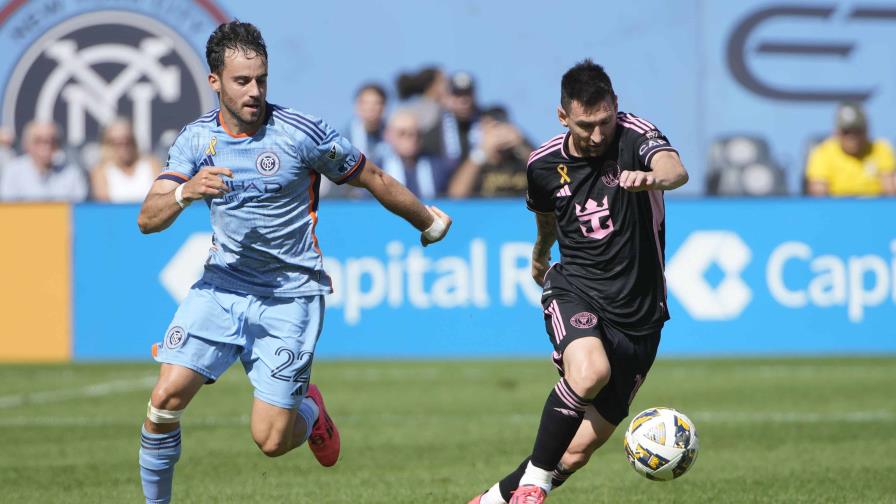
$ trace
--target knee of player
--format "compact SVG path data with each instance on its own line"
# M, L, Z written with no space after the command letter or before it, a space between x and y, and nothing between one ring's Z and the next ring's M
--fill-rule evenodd
M290 451L290 447L287 440L270 438L263 440L256 440L257 445L264 455L271 457L278 457Z
M175 390L172 389L163 385L158 385L153 391L151 395L151 404L156 408L167 410L181 410L185 408L188 402L184 397Z
M575 366L569 367L566 371L565 376L570 385L576 393L587 398L593 398L609 381L611 372L609 366L602 363L588 362L582 362Z

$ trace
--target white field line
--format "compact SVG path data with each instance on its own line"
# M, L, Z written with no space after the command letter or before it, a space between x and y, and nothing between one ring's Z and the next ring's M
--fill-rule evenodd
M53 403L76 399L101 397L114 394L139 390L148 390L156 383L157 375L151 375L133 379L112 381L93 384L73 389L52 390L0 396L0 410L30 405L37 405Z
M795 424L846 423L866 423L896 421L896 411L861 411L825 414L819 413L780 412L774 413L748 413L713 411L691 413L690 417L697 425L710 424L765 424L780 423ZM23 416L0 418L0 427L109 427L138 425L142 419L143 411L137 408L130 417L72 417L50 416ZM184 417L183 423L187 428L212 427L234 427L249 426L249 415L227 417L215 416L190 416L189 411ZM384 423L406 422L415 415L340 415L336 417L341 423L348 424L366 423L372 421ZM536 423L541 415L531 414L497 415L509 423ZM468 418L467 414L450 415L454 419ZM430 416L422 412L419 417L422 421ZM447 417L442 413L441 418Z

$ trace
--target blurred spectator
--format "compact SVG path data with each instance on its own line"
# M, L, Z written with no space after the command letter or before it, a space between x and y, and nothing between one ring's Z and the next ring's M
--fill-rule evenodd
M806 173L809 194L815 196L876 196L884 194L891 195L896 194L896 181L894 181L894 169L896 164L891 146L883 139L872 141L868 135L868 126L866 116L861 106L856 103L843 103L838 108L836 115L836 130L834 135L813 149L809 156Z
M443 195L446 189L452 173L450 165L440 158L422 154L420 133L416 113L406 109L399 109L394 112L388 121L385 136L390 148L382 163L382 168L390 175L404 185L420 198L428 199Z
M384 140L384 132L385 128L384 115L387 99L386 91L379 84L368 83L360 87L355 96L354 116L343 133L355 147L379 165L387 147ZM350 198L365 197L366 191L348 184L336 185L325 177L321 178L320 193L322 197L335 198Z
M434 66L424 68L416 73L401 74L397 80L396 87L403 107L413 112L417 119L417 124L421 134L423 152L436 156L441 151L442 143L439 128L444 110L442 105L446 100L446 80L443 72Z
M25 126L22 137L22 146L25 154L10 161L4 171L4 175L0 181L0 200L9 201L60 201L79 202L87 198L88 186L82 170L75 165L68 163L59 147L59 136L57 126L51 122L33 121Z
M12 146L15 141L15 134L13 130L6 127L0 126L0 179L2 179L4 168L13 158L15 154Z
M131 123L125 119L116 119L105 128L102 137L100 163L89 172L93 199L98 201L118 203L139 202L143 201L161 169L160 163L152 155L140 156L137 147Z
M442 116L439 134L440 146L437 153L448 161L458 164L467 158L471 150L479 141L480 132L478 127L479 111L476 101L474 81L471 75L465 72L456 72L449 81L449 92L445 99L446 109Z
M480 122L481 141L457 170L451 180L447 194L452 198L479 197L524 196L527 188L527 160L533 149L517 128L509 122L506 110L502 107L492 107L482 111Z
M768 144L764 138L747 135L732 135L718 138L711 144L706 184L707 194L721 196L766 196L783 195L787 193L786 177L784 171L778 163L772 158Z
M385 127L384 114L387 101L386 91L379 85L370 83L362 86L356 94L354 111L355 115L344 134L357 149L376 162L380 146L384 141L383 135Z

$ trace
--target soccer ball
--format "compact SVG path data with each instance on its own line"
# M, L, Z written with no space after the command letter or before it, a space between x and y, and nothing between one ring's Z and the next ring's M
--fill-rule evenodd
M699 447L697 433L693 422L683 414L671 408L655 407L642 412L633 419L625 433L624 446L629 462L636 471L650 480L666 481L681 477L694 463Z

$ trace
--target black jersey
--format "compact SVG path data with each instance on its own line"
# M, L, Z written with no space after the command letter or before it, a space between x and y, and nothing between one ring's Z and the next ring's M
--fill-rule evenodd
M593 305L599 316L628 333L643 334L659 328L669 318L666 303L664 268L665 229L663 193L659 191L630 192L619 187L620 170L650 171L650 161L657 152L673 149L664 135L649 122L631 114L618 112L615 136L601 157L590 158L575 157L568 152L569 133L554 137L532 153L529 159L527 204L530 210L541 213L553 213L556 217L561 262L552 268Z

